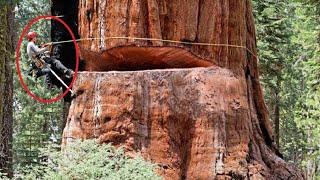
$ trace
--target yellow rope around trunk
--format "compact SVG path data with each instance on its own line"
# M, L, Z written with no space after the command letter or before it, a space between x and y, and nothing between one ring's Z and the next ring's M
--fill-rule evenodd
M200 42L187 42L172 40L161 39L153 38L148 38L130 37L108 37L104 38L87 38L77 39L76 42L91 40L99 40L103 39L107 40L116 39L122 39L135 40L152 41L156 41L181 44L189 45L208 46L226 47L239 48L245 49L247 51L258 60L258 58L248 47L239 45L223 44L202 43ZM53 45L58 44L73 42L73 40L68 40L64 41L52 42Z

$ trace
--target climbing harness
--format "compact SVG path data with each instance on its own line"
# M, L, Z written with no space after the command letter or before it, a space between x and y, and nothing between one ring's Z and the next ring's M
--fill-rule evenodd
M35 59L34 60L35 66L40 69L43 69L45 67L45 63L42 59L38 58L37 58Z
M236 48L240 48L244 49L248 52L258 60L257 54L256 56L253 52L253 51L248 48L248 47L240 45L224 44L205 43L197 42L189 42L173 40L162 39L152 38L148 38L130 37L125 37L109 36L111 37L99 38L86 38L76 39L75 41L77 42L95 40L100 40L105 39L103 40L122 39L134 40L151 41L158 41L162 42L173 43L189 45L208 46L227 47ZM53 45L66 43L73 42L73 40L64 40L66 41L62 41L52 42Z
M44 56L50 56L52 51L52 46L49 42L48 52L46 55L46 52L43 53L33 57L34 58L32 58L37 68L42 69L44 68L46 63L45 62L43 59Z

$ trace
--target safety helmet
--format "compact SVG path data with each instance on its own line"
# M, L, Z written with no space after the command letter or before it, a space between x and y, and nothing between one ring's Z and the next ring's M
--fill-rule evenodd
M26 36L28 41L30 41L36 37L37 37L37 33L32 31L28 33L27 36Z

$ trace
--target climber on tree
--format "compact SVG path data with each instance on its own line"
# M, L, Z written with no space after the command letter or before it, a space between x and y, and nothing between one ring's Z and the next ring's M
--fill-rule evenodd
M71 69L67 69L62 63L53 56L51 58L50 54L50 50L52 45L52 43L48 43L43 45L41 49L35 44L37 40L37 33L33 32L29 32L27 35L27 39L29 42L27 46L27 53L30 59L33 61L31 69L29 71L29 75L31 75L33 71L36 77L37 78L41 76L46 75L46 82L49 88L53 87L52 86L52 82L50 74L50 66L54 67L67 78L72 78L74 73Z

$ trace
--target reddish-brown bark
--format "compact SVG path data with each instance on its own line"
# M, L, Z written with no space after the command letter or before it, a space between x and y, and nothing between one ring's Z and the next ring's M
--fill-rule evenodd
M246 46L251 52L256 53L255 29L250 0L150 0L146 1L138 0L79 0L79 34L81 38L102 38L98 40L81 42L82 56L87 64L86 70L96 71L109 70L138 70L144 65L143 69L206 67L200 68L114 73L116 72L81 73L76 86L80 95L72 103L66 128L64 132L64 143L73 138L97 138L103 142L112 142L117 145L125 145L129 152L142 152L144 157L162 165L159 173L168 179L297 179L303 178L300 172L282 160L275 146L268 115L260 84L256 57L244 48L190 45L157 41L148 41L121 39L105 39L110 36L156 38L188 42L198 42ZM168 55L160 56L166 52L170 54L175 51L178 55L170 59Z

